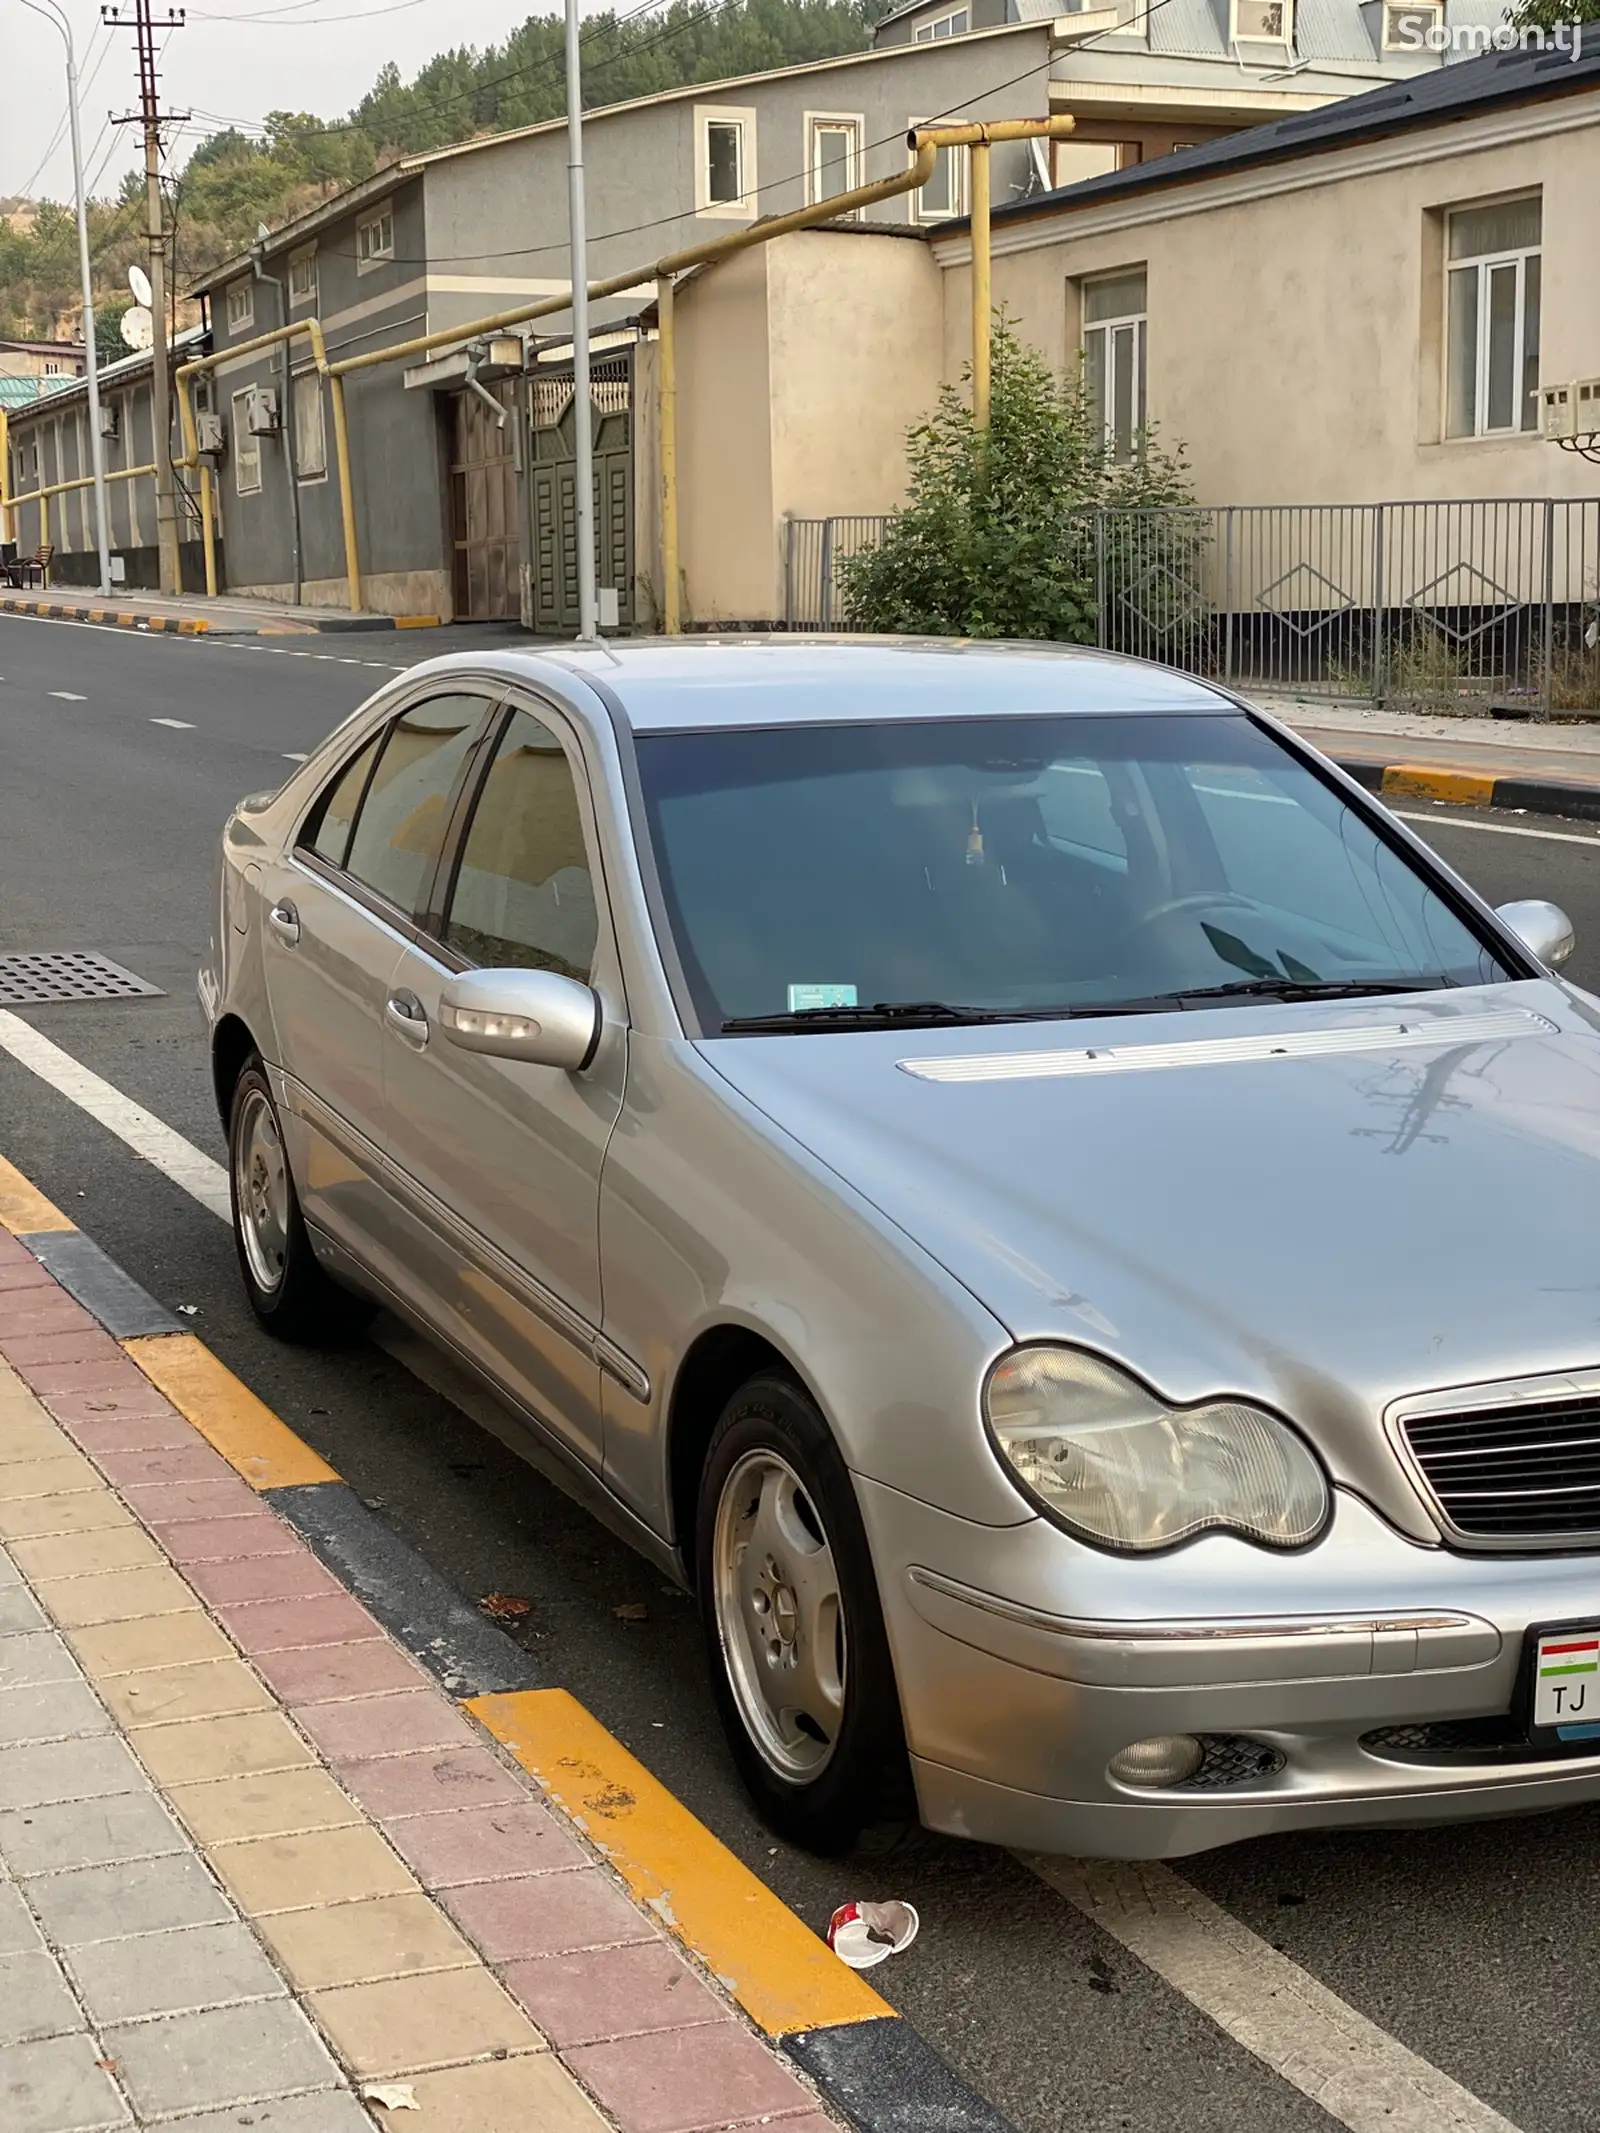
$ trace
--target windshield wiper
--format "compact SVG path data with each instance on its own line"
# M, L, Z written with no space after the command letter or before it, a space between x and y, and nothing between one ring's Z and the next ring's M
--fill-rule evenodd
M1027 1007L988 1009L941 1002L888 1002L865 1006L845 1006L731 1018L720 1023L721 1033L837 1031L897 1027L973 1026L1045 1020L1091 1018L1125 1014L1170 1011L1181 1002L1178 995L1072 1006Z
M1260 976L1240 979L1206 987L1186 988L1169 996L1184 1005L1240 998L1256 998L1301 1001L1406 994L1446 988L1450 981L1440 976L1404 981L1368 980L1302 980L1293 978Z

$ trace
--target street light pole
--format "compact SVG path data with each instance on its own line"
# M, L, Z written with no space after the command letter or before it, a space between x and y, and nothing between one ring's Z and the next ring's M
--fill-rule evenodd
M57 0L23 0L23 4L55 25L65 44L68 94L68 106L82 298L82 329L84 333L89 431L100 592L109 595L111 588L108 531L108 512L98 378L98 362L92 289L92 274L82 158L76 56L70 25Z
M569 154L569 212L573 366L574 372L575 504L580 642L593 642L598 635L595 554L594 499L585 185L583 152L578 0L565 0L565 43Z

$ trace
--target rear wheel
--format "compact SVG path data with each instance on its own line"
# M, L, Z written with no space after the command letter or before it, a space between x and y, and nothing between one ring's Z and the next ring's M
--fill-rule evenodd
M315 1340L360 1320L363 1307L329 1280L315 1259L300 1210L272 1094L260 1057L251 1054L234 1085L230 1109L230 1184L236 1248L247 1293L255 1315L271 1332L287 1340Z
M717 1702L735 1761L763 1817L776 1832L814 1852L842 1852L872 1823L909 1814L911 1793L898 1698L867 1541L848 1473L819 1410L797 1386L774 1374L751 1379L729 1402L711 1442L702 1478L697 1535L698 1578Z

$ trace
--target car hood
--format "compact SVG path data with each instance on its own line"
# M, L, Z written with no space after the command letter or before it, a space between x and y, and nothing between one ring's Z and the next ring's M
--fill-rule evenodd
M1263 1400L1305 1426L1336 1473L1422 1539L1433 1532L1383 1438L1382 1411L1398 1395L1600 1364L1600 1003L1541 979L1450 993L967 1029L724 1039L701 1045L707 1062L973 1291L1017 1339L1060 1338L1121 1360L1179 1403L1227 1391Z

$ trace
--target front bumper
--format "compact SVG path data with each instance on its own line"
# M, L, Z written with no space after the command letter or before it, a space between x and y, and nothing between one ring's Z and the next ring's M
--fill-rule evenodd
M1536 1759L1510 1737L1525 1631L1533 1623L1600 1618L1600 1556L1469 1558L1405 1541L1357 1498L1338 1492L1331 1530L1313 1549L1285 1558L1218 1536L1169 1557L1130 1563L1085 1549L1041 1519L1010 1529L979 1528L868 1481L857 1481L884 1602L923 1818L931 1827L1007 1846L1106 1857L1176 1857L1280 1830L1443 1821L1538 1811L1600 1797L1600 1743ZM1171 1733L1235 1744L1190 1784L1151 1790L1117 1782L1107 1765L1129 1743ZM1459 1720L1499 1738L1462 1748Z

